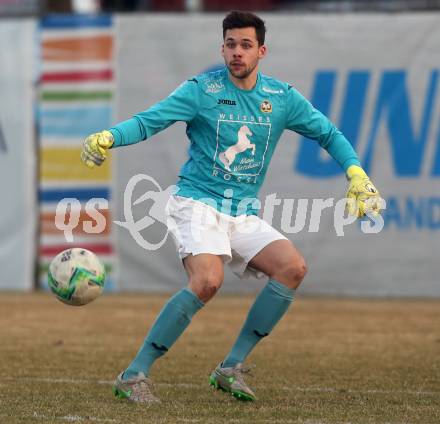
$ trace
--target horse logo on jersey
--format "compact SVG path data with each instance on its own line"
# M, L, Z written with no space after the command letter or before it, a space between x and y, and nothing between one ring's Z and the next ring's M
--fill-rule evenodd
M231 146L225 151L219 154L219 159L227 170L231 171L230 167L235 160L237 154L244 152L248 149L252 149L252 156L254 156L256 147L249 139L248 136L252 136L253 134L247 125L240 126L238 133L238 140L235 144Z
M271 113L272 111L272 104L267 100L266 100L262 102L260 106L260 110L264 113Z

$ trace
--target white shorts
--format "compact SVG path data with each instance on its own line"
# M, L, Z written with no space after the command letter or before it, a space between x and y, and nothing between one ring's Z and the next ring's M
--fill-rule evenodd
M273 241L287 239L283 235L257 216L251 215L243 215L236 217L225 214L206 204L192 199L174 195L170 197L166 208L167 226L176 244L178 255L182 259L191 254L195 255L205 253L221 256L224 262L229 264L232 271L241 278L252 276L260 278L265 277L264 273L251 268L248 264L256 254Z

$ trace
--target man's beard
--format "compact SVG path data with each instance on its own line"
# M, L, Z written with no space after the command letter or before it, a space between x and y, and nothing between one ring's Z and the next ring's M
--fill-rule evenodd
M256 63L254 66L250 66L246 68L243 70L239 71L239 73L233 71L232 67L231 66L227 66L229 71L231 74L233 76L238 79L245 79L253 72L257 65Z

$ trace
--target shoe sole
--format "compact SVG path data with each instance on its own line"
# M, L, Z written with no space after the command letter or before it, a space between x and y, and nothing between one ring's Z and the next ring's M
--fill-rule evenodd
M255 397L252 396L244 392L223 387L214 376L210 376L209 382L211 386L213 386L215 389L220 390L226 393L230 393L232 396L238 400L243 401L255 401Z

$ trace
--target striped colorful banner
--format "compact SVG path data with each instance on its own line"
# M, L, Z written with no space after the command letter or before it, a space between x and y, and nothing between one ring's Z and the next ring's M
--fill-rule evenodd
M111 15L64 15L58 14L56 15L49 15L42 18L40 22L40 26L44 31L57 30L65 30L74 28L80 30L90 28L111 28L113 24Z
M59 102L82 101L87 101L104 100L108 101L112 100L113 96L112 92L108 90L84 91L59 91L45 90L40 93L40 101L45 102Z
M40 159L41 163L40 170L40 177L42 181L81 181L85 181L108 182L111 178L111 156L102 166L91 169L81 166L79 162L81 148L73 148L67 147L45 147L40 150Z
M84 138L90 134L111 127L113 114L113 87L114 79L113 56L114 42L112 17L108 15L96 16L72 15L45 16L40 22L42 63L40 81L38 119L41 142L40 155L40 179L39 200L41 205L40 222L41 235L40 250L40 281L43 286L47 285L46 271L51 259L61 251L72 247L79 246L95 252L105 265L108 272L106 288L114 289L114 273L117 268L113 239L113 230L110 211L106 208L111 199L112 169L110 157L103 166L90 169L80 162L80 155ZM73 243L68 243L63 232L55 223L57 203L66 198L79 200L82 209L78 216L78 225L72 231ZM103 209L102 202L91 217L85 210L86 203L92 199L102 199L106 202ZM99 234L88 234L86 225L93 227L96 223L97 215L106 222ZM71 212L67 212L63 222L70 223Z
M64 230L56 226L55 220L56 216L55 212L51 211L49 212L42 212L40 215L40 227L42 232L47 235L54 236L59 236L62 238L64 235ZM90 222L92 227L98 225L94 216L90 216L86 211L82 210L79 214L78 220L78 224L73 231L73 236L81 236L93 238L95 235L87 232L84 224ZM104 229L99 235L109 235L111 231L111 216L108 209L97 209L96 212L100 214L105 220L106 224ZM71 212L67 212L62 223L71 221Z
M63 187L58 189L50 188L40 188L39 195L39 201L43 203L57 203L66 198L72 198L77 199L81 202L84 202L94 198L110 200L110 187L93 187L81 188L82 187L69 188Z
M79 71L52 72L45 72L41 78L41 82L46 83L56 83L63 82L76 83L96 81L109 81L113 80L113 74L112 70L108 69L101 70Z
M43 60L50 61L89 61L93 60L100 61L109 61L112 59L113 43L113 37L110 35L99 35L97 36L81 37L57 39L48 39L43 41L42 48L42 52Z
M42 137L74 137L83 138L90 134L97 132L110 127L112 119L112 108L109 106L90 106L86 103L81 107L62 107L54 108L52 104L50 110L41 106L39 114L40 132Z

